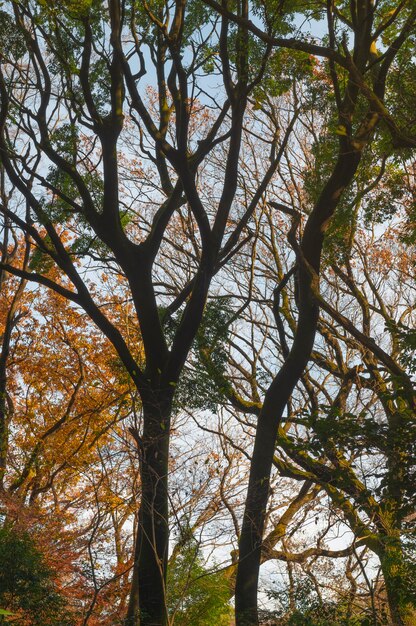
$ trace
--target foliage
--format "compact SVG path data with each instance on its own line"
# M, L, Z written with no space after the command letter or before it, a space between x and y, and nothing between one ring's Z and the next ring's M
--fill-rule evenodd
M0 29L4 34L0 46L0 53L6 57L13 57L16 59L20 59L23 55L26 47L23 35L20 30L16 26L12 17L9 13L3 10L0 10Z
M29 618L31 626L70 626L74 623L68 613L68 608L55 582L55 574L46 564L43 556L36 547L30 536L26 533L19 533L4 525L0 530L0 605L20 617L12 619L14 624L26 624Z
M243 591L252 584L260 567L262 534L280 507L269 485L278 429L284 419L288 444L281 462L289 477L317 484L331 495L337 516L341 509L359 541L378 549L385 576L402 604L409 559L403 557L400 531L414 503L414 408L407 370L415 373L407 285L392 304L393 280L380 292L378 275L370 282L352 267L358 228L376 231L405 213L411 226L415 206L410 173L414 139L414 39L416 14L411 0L371 2L276 0L231 3L95 0L5 0L1 3L0 86L1 216L5 235L1 246L2 278L12 272L18 285L2 312L0 448L4 491L23 516L36 512L51 543L71 544L86 581L77 598L87 609L90 626L126 613L130 580L132 605L138 596L143 623L163 623L169 529L188 509L201 527L224 510L227 517L224 546L239 537ZM169 584L171 615L180 626L228 621L229 578L206 571L200 548L192 536L182 540L171 561ZM15 542L18 593L9 592L8 605L45 624L61 609L44 609L42 603L53 599L52 574L22 534ZM322 602L306 588L296 590L296 611L283 607L278 618L293 624L347 623L342 603ZM172 407L205 412L219 449L205 454L207 471L175 452L198 438L186 415L172 415ZM20 307L18 300L28 278L55 291L42 305ZM242 526L240 518L243 500L238 461L246 457L253 468ZM173 472L199 486L189 499L188 483L171 490ZM281 201L279 217L266 215L271 197ZM26 241L27 256L11 254L20 237ZM272 254L263 259L257 251L273 238ZM272 310L270 294L280 292L281 310ZM138 558L132 557L132 528L137 529ZM395 278L408 275L401 254ZM327 297L335 312L318 315ZM385 248L376 260L377 270L391 253ZM324 36L311 32L317 24L329 32ZM51 534L53 514L63 521ZM248 411L245 416L231 414L233 406ZM62 293L72 302L62 306Z
M227 382L224 376L226 364L228 360L227 353L227 341L229 334L229 327L233 312L230 299L225 298L211 300L206 306L202 320L194 341L190 366L185 370L177 388L176 401L178 409L184 406L197 409L204 409L216 411L218 405L224 398ZM169 333L177 326L177 320L168 320Z
M230 623L231 609L229 602L229 582L222 572L211 572L204 567L199 544L193 537L187 537L182 544L179 552L174 558L169 570L167 591L169 611L176 626L226 626Z
M390 322L386 322L386 327L396 336L400 350L400 360L404 367L412 374L416 374L416 330L407 326L402 322L396 322L398 323Z
M311 580L305 577L297 577L294 582L294 588L289 596L288 588L271 589L267 592L270 600L277 601L280 607L270 614L277 626L374 626L374 619L370 614L371 608L356 609L353 615L348 614L348 608L342 599L337 599L330 601L319 598L312 584ZM377 626L382 626L382 622L377 622Z

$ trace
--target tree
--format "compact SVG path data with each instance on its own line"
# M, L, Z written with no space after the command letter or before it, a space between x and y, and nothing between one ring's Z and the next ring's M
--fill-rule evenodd
M117 454L115 440L124 436L120 424L126 416L134 415L137 399L116 365L116 356L109 343L68 301L52 291L34 287L23 280L3 271L0 304L2 335L2 380L6 409L1 444L3 455L0 513L6 527L24 537L28 533L45 565L60 574L54 575L73 619L79 619L93 594L89 588L97 581L85 566L86 555L90 556L97 544L109 535L106 517L113 517L115 544L122 545L122 525L134 514L133 497L134 471L123 455L123 471L108 464L102 471L107 481L114 484L106 490L99 483L99 470L106 446L112 445L112 454ZM29 268L41 262L35 253L31 258L29 240L21 238L6 220L3 232L4 238L3 255L14 259L15 267ZM125 579L125 597L131 562L116 548L117 564L106 578ZM125 306L121 314L116 302L110 313L125 324L128 317ZM113 608L123 607L121 592ZM119 489L116 511L112 490ZM109 570L113 569L112 556L107 547ZM50 279L54 276L52 268L44 268ZM93 525L98 518L102 524L99 530ZM126 499L121 499L127 483ZM130 458L136 462L135 454L130 452ZM126 431L124 439L131 438Z
M386 587L392 623L412 623L414 607L412 596L413 563L406 546L414 541L409 523L414 511L412 488L414 468L414 439L412 421L414 413L414 361L409 351L414 315L412 263L415 249L408 245L408 209L412 198L405 173L411 170L411 163L405 159L382 159L377 164L370 152L367 165L342 203L328 233L322 260L321 292L313 292L322 308L315 345L310 364L290 398L278 434L273 462L281 475L318 484L325 490L357 538L357 546L364 545L379 557ZM276 353L284 359L296 328L297 286L290 279L296 241L285 247L283 242L290 225L285 217L278 223L273 214L278 202L273 201L259 213L250 266L246 266L246 277L238 264L228 272L238 272L241 300L248 303L240 312L239 323L230 329L231 345L227 366L218 380L230 409L246 414L244 424L249 430L256 428L251 416L260 412L264 395L276 369ZM298 161L286 164L292 181L289 199L286 178L281 173L271 188L281 203L286 202L288 218L296 205L307 198L309 180L316 172L304 171L312 158L302 133L295 129ZM261 547L261 562L267 549L270 520ZM385 223L387 207L390 211L389 223ZM368 178L370 165L374 179ZM259 277L253 286L252 275Z
M413 481L414 465L414 442L412 421L414 398L412 367L406 356L406 342L401 343L400 333L411 320L413 307L408 305L412 284L408 269L412 256L400 240L398 226L392 226L383 233L383 241L358 233L354 236L355 264L345 258L333 263L333 278L329 276L323 308L330 317L322 320L320 331L329 351L327 357L318 349L312 358L331 376L336 376L336 393L328 406L319 396L323 387L317 382L316 404L304 424L312 430L312 454L300 453L297 444L290 453L291 444L288 439L288 453L304 470L308 466L324 483L335 505L343 511L356 536L379 557L387 593L392 623L411 624L414 619L415 600L410 591L413 587L414 567L407 545L413 543L413 532L405 520L413 513L415 504L413 490L408 483ZM339 299L336 308L328 304L334 280ZM396 249L401 259L399 267L392 269L390 262L392 249ZM333 471L323 477L329 466ZM320 442L314 451L314 441ZM323 465L318 458L326 459Z
M264 73L269 45L257 50L259 61L249 69L246 27L234 27L197 3L177 2L173 8L168 3L152 7L113 0L106 5L96 2L46 4L42 2L7 2L2 9L2 20L13 34L1 48L1 159L8 177L29 206L26 214L3 207L4 214L27 234L41 262L30 271L2 262L3 269L46 286L83 308L112 344L141 397L144 430L136 437L140 451L141 495L135 562L127 623L136 623L140 612L142 625L167 623L165 595L168 548L168 465L170 422L175 387L201 320L210 284L222 261L235 252L246 218L229 230L228 221L235 194L242 129L247 97ZM156 259L161 259L170 245L169 228L181 212L196 231L197 250L187 282L168 284L160 295L153 278ZM95 264L119 275L128 288L140 329L131 339L100 307L88 285L88 273ZM226 145L225 166L215 183L218 202L208 205L198 187L198 178L211 153L221 144ZM123 172L124 157L118 154L120 144L129 152L129 127L141 158L146 160L150 177L139 168L133 180ZM203 79L210 64L222 80L221 104L210 111L214 100L208 97ZM155 66L156 94L149 92L149 105L140 89L149 65ZM182 317L173 338L169 338L163 327L169 313L180 309ZM55 264L70 283L46 277L44 262ZM194 127L191 120L196 109L206 114L207 126ZM248 8L242 2L241 11L244 16Z
M400 4L388 18L389 3L378 4L376 9L372 2L343 3L340 7L310 3L304 11L327 21L326 43L320 45L301 37L285 38L281 36L282 25L288 29L284 7L273 8L266 5L259 12L265 26L263 31L244 16L235 15L214 0L207 0L208 4L236 23L245 25L262 40L279 49L293 49L317 55L325 59L327 63L322 85L326 100L332 104L327 134L322 138L327 158L317 160L317 164L324 174L317 184L312 204L299 241L295 243L298 298L298 316L293 341L283 364L266 393L258 419L244 519L239 548L239 564L236 586L236 616L238 626L257 624L257 588L270 476L278 428L293 390L303 373L311 355L319 317L319 281L323 246L326 232L343 197L359 171L363 156L374 142L381 126L387 130L386 142L390 150L415 147L414 135L405 136L402 115L394 117L394 85L401 62L400 50L412 50L411 36L415 28L415 10L411 3ZM292 208L276 204L276 208L293 216L293 233L300 218ZM387 48L380 50L380 39Z
M231 607L229 603L229 586L228 581L223 572L210 572L205 569L202 562L199 545L196 539L191 536L183 540L180 551L176 553L170 563L167 592L170 617L173 623L179 626L208 626L213 623L223 626L228 626L231 614Z
M114 366L115 356L108 342L66 300L54 293L27 287L19 299L20 316L16 319L9 340L8 356L5 362L8 428L3 441L5 456L0 513L7 527L21 534L29 533L44 561L51 569L60 572L56 576L74 619L78 619L90 602L95 579L85 564L99 543L109 539L108 518L113 518L115 544L122 544L122 526L134 513L133 498L135 469L128 462L128 452L123 454L122 469L108 461L103 469L101 461L108 447L117 455L117 440L124 437L120 424L126 416L131 416L137 400ZM15 285L20 281L9 275L4 282L0 302L0 312L8 323ZM122 551L115 550L117 558L116 569L105 577L127 578L132 564L124 561ZM112 551L107 547L107 569L112 570ZM114 607L123 606L121 594ZM130 458L136 462L135 454L130 451ZM101 525L98 530L95 524L98 519ZM114 493L117 488L118 492L116 503ZM105 489L105 482L113 484Z
M25 279L11 280L5 271L0 270L0 290L2 295L1 310L2 324L0 363L0 494L4 488L4 477L8 446L10 421L13 408L8 390L7 369L11 346L13 332L20 318L25 313L19 309L26 283ZM17 237L10 221L7 217L2 225L2 233L1 258L2 262L8 264L18 256L23 257L23 269L28 266L30 247L27 239L23 246L23 254ZM10 200L11 193L7 193L4 168L0 167L0 194L3 207L7 207Z

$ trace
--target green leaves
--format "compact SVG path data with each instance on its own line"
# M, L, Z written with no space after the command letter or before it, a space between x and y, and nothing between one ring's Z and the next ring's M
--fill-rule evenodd
M206 409L216 411L218 403L223 400L226 389L225 369L228 360L227 355L227 342L229 330L229 323L232 313L230 300L223 298L209 302L206 306L202 322L197 334L192 352L191 365L186 368L178 386L176 400L179 405L183 405L193 408Z
M63 11L69 15L70 17L79 19L86 17L89 13L91 8L94 3L94 0L63 0L56 2L51 3L46 0L37 0L38 4L43 8L51 10L55 9L55 11Z
M41 250L36 248L34 252L33 252L31 260L29 264L29 269L35 272L40 273L46 273L50 270L53 265L53 259Z
M197 0L190 0L187 4L187 12L184 27L184 31L183 35L186 42L190 40L196 31L201 28L212 20L213 10L206 4Z
M416 374L416 330L407 326L402 321L395 322L391 320L385 322L386 329L396 337L401 354L400 355L400 361L404 367L408 370L410 374ZM400 381L396 381L396 382L400 385Z
M311 55L302 52L283 49L277 49L271 56L267 64L264 75L260 83L255 89L253 95L255 100L260 103L270 98L276 98L286 93L293 87L294 83L300 83L311 78L316 61ZM252 63L260 64L264 53L263 46L259 44L255 39L251 44L252 50Z
M229 626L231 614L231 608L228 602L230 595L229 582L222 572L210 573L204 566L202 559L202 552L191 531L186 529L186 534L179 553L170 564L168 579L168 608L170 613L175 615L175 625L180 626Z
M26 45L24 37L21 31L16 25L12 16L4 10L0 10L0 31L2 34L0 42L0 57L1 61L10 57L18 61L24 54L26 49Z
M302 575L297 575L293 582L293 588L290 595L286 587L269 588L267 594L270 600L274 601L278 608L271 612L264 611L264 619L271 618L275 622L284 626L370 626L375 623L366 617L366 607L356 607L352 615L341 593L339 600L324 600L318 597L310 579Z
M4 608L0 609L0 614L6 617L18 612L24 617L30 619L31 626L72 626L72 622L65 609L64 601L56 590L53 578L55 573L47 567L42 555L36 547L28 534L20 534L10 528L4 527L0 529L0 603Z
M6 616L10 617L12 616L16 616L16 614L10 611L5 610L0 608L0 616Z
M215 412L219 403L224 400L228 383L225 377L225 373L228 356L227 350L229 329L229 323L233 313L230 299L223 298L210 301L206 306L202 321L194 342L190 358L181 377L176 389L175 398L176 407L186 406L190 408L211 410ZM165 310L161 307L159 312L164 328L168 343L172 341L179 323L179 318L165 318ZM170 381L169 385L175 385Z

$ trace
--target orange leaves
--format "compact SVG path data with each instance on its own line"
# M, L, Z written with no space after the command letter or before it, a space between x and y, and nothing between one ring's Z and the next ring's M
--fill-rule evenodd
M122 571L131 547L122 529L132 516L131 485L137 484L137 470L124 455L118 463L117 457L122 447L116 442L124 439L122 421L132 412L136 397L111 345L80 309L54 292L29 283L21 293L7 366L7 392L10 402L8 449L4 484L6 491L0 505L0 512L12 524L30 532L50 566L59 572L57 583L81 622L93 595L91 572L95 568L101 581L112 576L111 570L114 566L118 572L114 584L108 586L108 597L121 583L130 572L128 566L123 579ZM124 305L123 282L111 275L108 281L108 294L101 294L103 307L109 317L115 319L129 341L138 343L137 326L134 322L131 307ZM0 296L0 338L2 337L20 279L6 274ZM116 559L113 551L106 547L102 554L109 552L108 562L95 561L88 550L89 541L104 546L111 536L111 527L121 538ZM47 275L58 283L64 280L52 267ZM104 624L100 617L92 617L88 624ZM96 605L106 614L105 598ZM140 344L134 348L140 354Z

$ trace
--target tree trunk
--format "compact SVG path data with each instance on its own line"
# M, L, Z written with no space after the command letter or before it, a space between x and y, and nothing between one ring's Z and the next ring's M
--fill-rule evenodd
M401 543L399 536L388 536L384 538L385 549L383 553L380 557L382 571L385 584L391 622L391 626L414 626L416 623L416 608L411 597L414 593L411 577L408 573Z
M9 425L10 417L7 402L7 367L10 348L11 336L14 326L15 314L16 308L23 288L19 288L16 293L11 306L7 315L6 322L2 338L2 343L0 351L0 491L4 491L4 478L6 470L6 466L9 443Z
M139 511L131 592L126 622L126 626L165 626L168 622L166 598L166 580L169 538L168 513L168 468L169 432L172 401L172 392L167 393L155 392L152 398L143 401L143 436L138 441L140 460L141 488L141 499Z
M297 273L299 318L293 344L289 354L266 394L264 403L258 421L252 458L247 496L239 547L239 559L236 583L236 626L258 626L257 590L261 557L261 549L269 491L269 484L278 429L287 403L309 360L314 342L319 314L319 307L314 292L319 290L318 279L319 275L324 234L345 188L352 180L360 162L362 152L352 149L346 150L341 146L337 162L331 175L306 223L299 251L297 251L298 269Z
M7 412L6 383L6 379L5 362L4 365L0 357L0 493L4 488L4 479L6 468L9 434L9 420Z
M251 464L249 484L239 547L239 559L236 582L236 626L258 626L257 592L266 509L269 495L269 484L278 429L285 407L295 386L307 363L313 343L318 313L318 306L310 299L310 305L304 318L299 318L299 330L294 348L266 394L264 403L258 422Z

